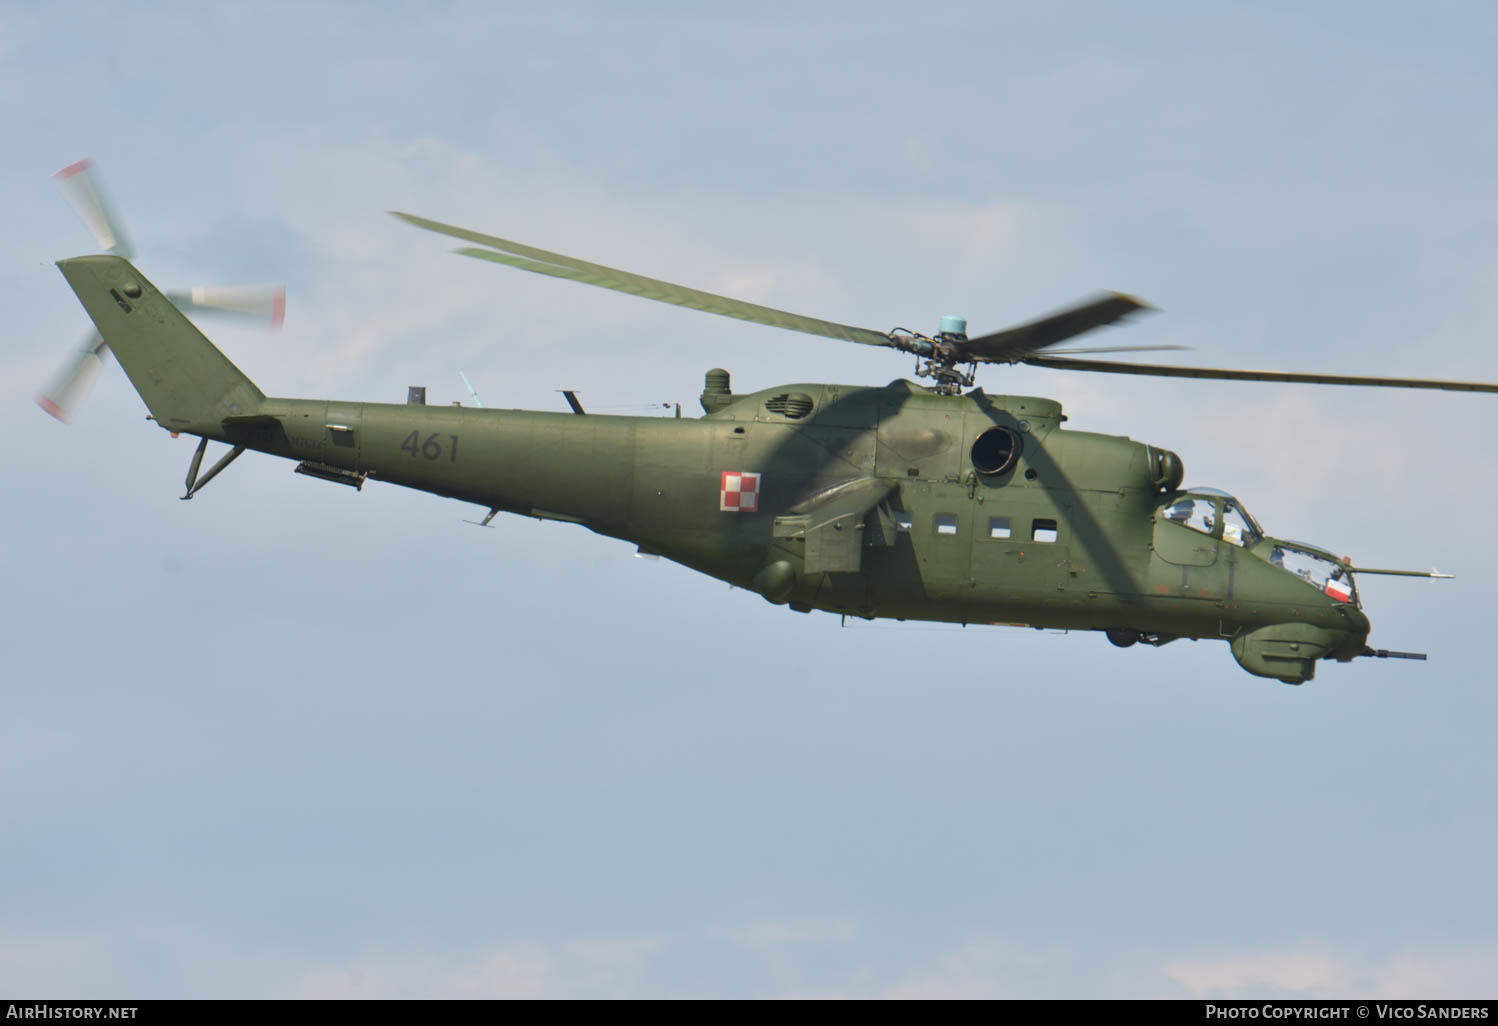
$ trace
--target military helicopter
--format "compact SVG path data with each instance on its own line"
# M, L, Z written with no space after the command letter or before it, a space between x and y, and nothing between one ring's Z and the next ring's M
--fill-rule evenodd
M1145 309L1138 299L1110 292L1018 327L970 338L961 318L945 317L934 336L901 328L883 332L806 317L673 284L399 212L412 225L465 241L462 255L739 319L909 353L931 388L903 379L880 388L802 382L735 394L727 370L707 370L698 418L588 415L573 395L571 414L425 404L424 390L412 389L405 405L266 397L122 256L96 255L61 261L59 267L162 429L201 437L187 472L188 500L247 449L295 460L297 474L358 488L372 478L486 506L485 526L501 512L576 524L746 589L799 613L821 610L848 616L1103 631L1116 646L1162 645L1181 638L1226 640L1241 668L1296 685L1313 678L1318 661L1426 656L1369 648L1357 574L1449 575L1354 566L1325 549L1268 535L1238 499L1215 489L1182 487L1185 467L1174 452L1121 437L1065 429L1061 405L1050 399L991 394L974 387L976 365L1021 363L1058 369L1184 377L1498 392L1495 384L1113 363L1058 355L1057 344ZM199 473L210 438L232 446L206 473Z

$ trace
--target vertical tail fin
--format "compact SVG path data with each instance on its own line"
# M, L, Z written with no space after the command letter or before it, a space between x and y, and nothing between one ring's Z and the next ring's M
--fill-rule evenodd
M170 430L220 437L224 417L253 414L265 397L195 326L125 258L109 255L92 255L60 261L58 266L157 422Z

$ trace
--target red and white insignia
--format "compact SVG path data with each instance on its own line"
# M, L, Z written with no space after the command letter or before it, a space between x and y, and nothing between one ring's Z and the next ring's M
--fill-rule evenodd
M761 484L761 472L732 472L724 471L722 475L720 498L720 511L731 512L757 512L759 504L759 496Z

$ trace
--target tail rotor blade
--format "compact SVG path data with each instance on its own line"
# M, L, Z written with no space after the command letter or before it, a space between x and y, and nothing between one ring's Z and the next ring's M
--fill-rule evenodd
M261 322L273 328L280 328L284 320L285 310L285 288L280 285L249 285L245 286L194 287L186 292L167 293L167 298L187 313L202 313L229 314Z
M101 250L132 259L133 250L120 220L106 200L98 181L92 161L86 158L59 170L55 176L66 198L94 236Z
M63 367L50 385L36 396L36 402L47 413L65 424L77 408L110 351L102 337L96 331L90 333L80 350L75 353Z

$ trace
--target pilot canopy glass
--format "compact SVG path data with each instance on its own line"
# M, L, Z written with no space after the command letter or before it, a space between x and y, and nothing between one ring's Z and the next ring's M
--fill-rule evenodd
M1215 533L1217 522L1216 503L1214 499L1198 497L1188 497L1179 500L1166 508L1165 513L1166 517L1177 523L1210 536Z
M1263 536L1252 517L1232 498L1224 499L1223 516L1223 539L1235 545L1248 548L1258 543Z
M1165 508L1165 516L1176 523L1211 536L1220 536L1226 541L1239 547L1250 548L1263 539L1263 534L1254 520L1235 498L1217 489L1195 489Z

